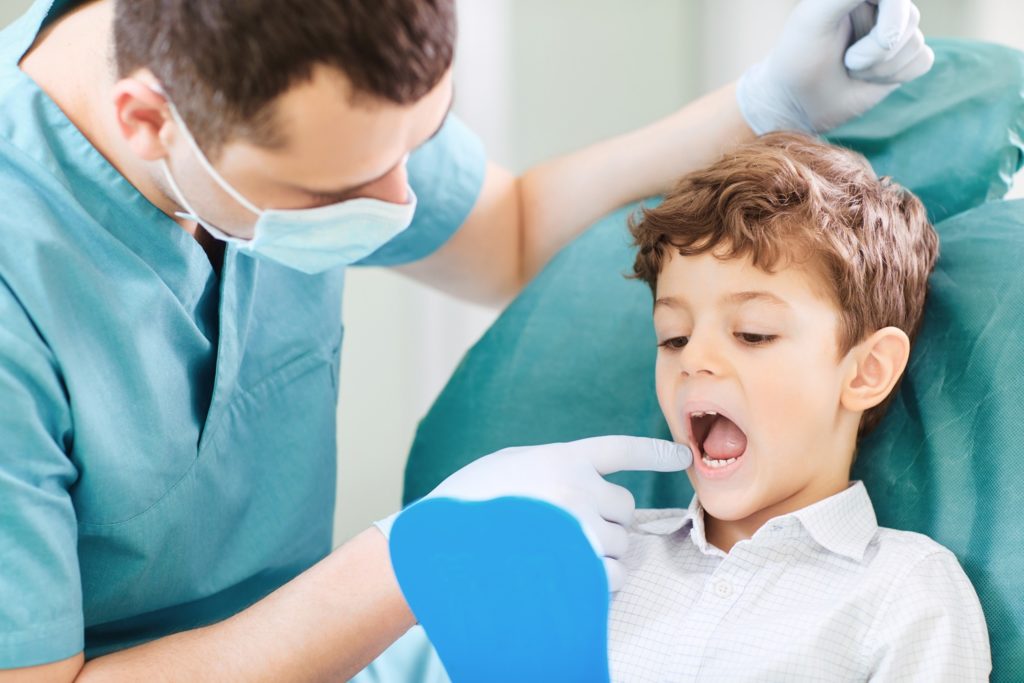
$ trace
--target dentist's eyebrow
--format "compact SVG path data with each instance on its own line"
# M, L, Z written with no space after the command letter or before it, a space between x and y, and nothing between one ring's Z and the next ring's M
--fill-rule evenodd
M342 190L324 191L298 186L291 186L295 189L308 195L332 201L342 201L348 198L352 194L378 181L394 171L398 164L396 164L376 178Z
M309 195L331 200L342 201L355 192L376 182L390 173L399 165L396 164L390 168L378 177L348 188L340 190L323 191L293 185L293 189L303 192ZM452 90L452 94L445 114L437 128L424 142L419 145L420 147L436 137L444 127L448 120L454 104L455 98L454 84Z

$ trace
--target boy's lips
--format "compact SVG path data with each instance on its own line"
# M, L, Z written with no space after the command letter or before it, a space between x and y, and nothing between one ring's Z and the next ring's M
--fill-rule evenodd
M682 416L686 426L688 444L693 452L695 466L701 474L710 478L719 478L726 476L738 467L747 447L747 439L746 434L729 411L717 403L706 400L691 399L685 402Z

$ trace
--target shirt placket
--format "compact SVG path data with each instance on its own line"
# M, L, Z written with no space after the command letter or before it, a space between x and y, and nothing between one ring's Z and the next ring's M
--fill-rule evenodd
M687 626L682 631L693 641L681 648L680 656L676 658L665 681L699 680L706 672L702 671L708 647L721 629L721 625L742 595L753 574L753 569L745 553L738 556L730 554L724 557L706 579L701 594L686 616Z

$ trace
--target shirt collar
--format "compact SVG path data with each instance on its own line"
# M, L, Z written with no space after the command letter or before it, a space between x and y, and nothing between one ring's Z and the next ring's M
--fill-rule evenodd
M704 519L704 511L695 494L686 510L671 509L652 511L655 515L636 525L638 529L656 535L671 535L677 533L685 533L703 554L725 556L723 552L709 543L706 538Z
M757 535L776 522L795 519L813 540L828 551L861 562L869 545L879 529L872 503L862 482L855 481L843 491L797 511L770 520ZM659 535L667 535L688 530L690 539L703 554L725 556L721 550L708 543L704 523L704 510L695 494L688 508L683 511L675 510L670 514L648 520L638 526L645 531Z
M832 552L861 562L868 546L877 533L879 527L873 507L863 482L855 481L842 492L794 512L792 516L799 520L803 527L819 545Z

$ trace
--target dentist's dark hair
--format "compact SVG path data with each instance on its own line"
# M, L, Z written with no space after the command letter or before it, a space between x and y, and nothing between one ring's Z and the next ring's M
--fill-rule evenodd
M414 103L436 86L452 63L456 33L455 0L115 0L114 29L115 62L120 78L146 67L156 76L207 154L214 157L225 142L238 138L272 149L285 143L274 120L274 101L294 85L311 79L315 66L324 65L338 69L353 87L355 99L369 106L382 101L402 105Z

